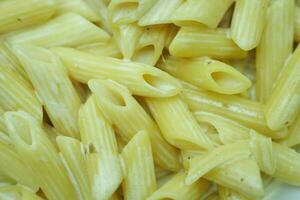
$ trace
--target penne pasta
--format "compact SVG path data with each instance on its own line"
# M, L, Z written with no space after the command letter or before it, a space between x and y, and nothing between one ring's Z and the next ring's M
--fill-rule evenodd
M43 115L42 110L42 106L34 91L32 87L20 77L18 73L8 68L0 66L0 101L0 105L4 111L8 111L23 110L29 113L34 117L40 121L42 121L42 117Z
M170 24L169 27L168 34L165 40L164 48L168 50L169 50L169 47L173 40L176 36L180 28L174 25Z
M200 178L207 173L218 166L222 165L229 162L233 160L244 159L250 156L251 153L248 145L247 142L242 141L226 145L223 145L213 150L207 154L199 157L194 158L190 163L190 164L187 176L185 180L186 184L191 184L198 180Z
M168 24L172 23L172 16L178 7L182 4L183 0L159 0L157 1L156 1L152 8L140 19L139 20L138 24L141 26L145 26L163 24Z
M160 57L164 48L164 45L166 41L168 33L169 29L168 31L169 26L165 25L157 25L145 29L139 41L136 46L135 52L132 58L133 61L139 62L147 64L152 65L154 66Z
M295 11L294 24L294 41L295 39L298 43L300 40L300 8L299 6L295 6L294 11Z
M114 40L112 39L107 42L103 43L96 43L92 44L84 45L77 47L78 50L92 54L98 56L105 56L118 58L122 58L122 54L118 46Z
M87 2L83 0L57 0L57 6L56 15L59 15L64 14L69 12L73 12L78 14L82 16L88 20L94 22L100 21L100 19L99 15L95 12L95 10L91 8Z
M81 137L83 145L87 149L86 162L88 173L89 183L93 197L97 200L104 200L109 198L117 189L122 180L122 173L118 155L118 148L115 137L114 132L110 124L106 120L100 111L97 107L93 95L87 101L81 108L79 112L79 124Z
M148 199L148 200L152 200L173 199L183 199L196 200L200 199L208 192L210 187L210 183L208 181L204 180L200 180L196 182L191 185L186 185L184 180L186 174L182 171L180 172L179 172L175 175L167 182L160 188L153 193Z
M90 95L90 91L87 86L88 85L72 80L71 79L72 84L76 91L81 101L81 102L85 102L89 96Z
M12 148L10 143L6 143L9 141L4 141L1 135L0 142L0 160L1 158L0 166L0 170L1 174L10 179L29 188L34 191L37 191L39 186L34 176L34 172L32 170L21 157L17 154L13 148ZM5 135L4 134L0 132L3 136Z
M41 98L46 111L49 116L51 121L54 125L62 134L79 138L79 131L77 125L77 115L81 102L79 97L68 76L67 72L59 60L51 51L39 47L20 45L14 46L14 50L20 61L23 65L34 87Z
M275 158L275 162L277 163L275 172L273 175L273 177L285 182L289 184L299 186L300 184L300 174L298 168L299 170L300 164L300 154L298 153L294 150L279 144L273 142L273 147Z
M109 12L109 17L112 23L115 24L123 24L135 22L139 20L143 15L145 15L148 10L153 6L156 1L157 0L111 0L109 4L108 10Z
M0 18L0 33L3 33L15 30L32 25L44 22L51 17L54 13L56 9L56 0L50 0L46 1L42 0L27 0L26 2L22 0L4 0L0 2L0 11L1 9Z
M220 199L219 194L216 192L214 192L210 194L204 199L207 200L223 200L221 199Z
M133 24L123 24L118 26L113 29L115 39L122 53L124 59L131 59L133 55L140 38L143 33L144 29L143 28L138 26L136 23L131 23Z
M0 131L4 131L5 133L6 129L6 128L3 116L5 112L1 106L0 109Z
M292 147L298 145L300 142L300 133L299 135L300 127L300 116L299 113L296 119L289 128L289 132L288 136L281 141L281 143L285 144L289 147Z
M268 9L268 13L266 22L266 26L262 35L261 41L257 48L256 55L257 82L256 86L258 99L262 102L265 103L270 95L274 84L289 55L292 53L293 47L294 7L294 0L279 0L272 3Z
M121 158L123 166L124 174L124 179L122 185L125 200L134 200L145 199L151 195L156 189L156 181L155 177L154 166L150 141L147 131L141 131L136 134L124 148L121 154Z
M23 43L46 47L63 46L74 47L89 43L105 42L109 40L110 36L104 31L87 20L79 15L74 13L67 13L51 20L44 24L30 28L25 31L11 35L6 39L10 44Z
M172 42L169 48L170 54L174 56L181 57L195 57L208 56L213 58L222 59L240 59L246 57L247 52L239 48L232 40L229 35L228 29L221 29L223 28L215 29L211 29L204 27L192 26L194 27L182 27Z
M265 110L266 120L268 125L272 130L276 130L284 128L290 126L296 118L298 113L300 113L300 97L299 93L300 89L300 77L299 79L300 73L299 65L300 59L299 60L300 52L300 46L298 46L292 56L287 63L287 64L281 72L275 85L271 95L266 104Z
M273 131L268 128L266 120L263 112L264 106L260 103L242 98L237 96L233 96L218 94L210 92L191 89L185 88L182 94L184 100L192 111L202 111L209 112L220 115L240 123L245 126L256 130L260 133L268 136L272 138L281 138L285 137L287 133L287 128L279 131Z
M52 51L58 55L68 69L71 77L80 82L87 83L91 79L111 79L120 83L127 87L133 94L137 95L155 97L164 97L176 95L181 89L181 84L175 79L166 73L160 70L145 64L116 59L108 57L90 55L86 53L77 50L65 48L53 48Z
M49 200L64 199L76 199L76 195L74 190L68 178L65 170L63 167L57 152L52 144L47 137L46 133L42 129L41 125L31 116L27 113L22 111L16 112L7 112L5 115L6 124L9 134L18 153L26 163L30 163L30 166L34 171L36 179L40 187L46 195Z
M234 42L242 49L247 51L252 49L256 47L260 42L263 31L266 21L267 8L270 0L240 0L236 2L233 17L231 24L231 36Z
M175 24L180 26L201 25L205 25L211 28L216 28L221 21L226 12L234 1L232 0L221 0L223 1L216 0L212 0L208 1L204 0L188 0L184 2L183 2L179 8L174 12L171 19Z
M253 199L261 198L264 194L264 190L262 181L258 165L254 160L246 159L242 159L238 160L235 160L230 163L220 166L211 171L204 176L204 178L214 182L219 185L223 186L238 192L248 198Z
M220 197L220 200L248 200L248 198L247 198L235 191L221 186L218 186L218 193Z
M195 119L188 109L187 105L177 96L166 98L147 98L146 100L151 112L161 131L163 135L169 143L181 149L209 149L213 148L213 144L202 128L198 125Z
M179 161L179 153L177 149L168 144L162 136L159 129L155 123L134 98L128 90L123 86L113 81L109 80L105 81L96 80L92 80L89 82L89 86L93 93L96 98L98 107L102 110L107 119L113 124L123 140L127 143L138 132L142 130L146 130L149 134L153 152L153 157L156 164L161 167L173 171L177 171L180 169L181 165Z
M59 151L57 144L56 139L58 136L62 136L62 135L58 130L46 123L43 124L43 129L47 135L48 139L50 140L53 145L54 146L55 146L57 151Z
M62 161L66 170L67 170L69 178L72 184L75 189L77 196L79 200L85 200L92 199L92 196L90 190L88 178L88 174L87 170L84 156L83 147L79 141L73 138L64 136L58 136L56 140L59 148L60 152L59 154Z
M160 63L158 65L159 68L180 79L181 79L201 88L219 93L226 94L235 94L240 93L248 89L251 85L251 81L245 76L232 67L228 65L217 60L214 60L207 57L198 58L190 59L180 58L169 56Z
M28 188L21 185L12 185L8 186L0 187L0 199L7 200L43 200L43 198L42 198Z

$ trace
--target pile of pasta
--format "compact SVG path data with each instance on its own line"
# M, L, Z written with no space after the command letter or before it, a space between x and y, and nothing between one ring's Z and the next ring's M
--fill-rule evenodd
M300 186L300 154L295 150L300 141L300 47L296 46L300 38L300 8L293 0L0 0L0 199L11 200L159 200L165 199L184 200L231 200L262 199L266 193L266 188L272 180L277 179L291 185Z

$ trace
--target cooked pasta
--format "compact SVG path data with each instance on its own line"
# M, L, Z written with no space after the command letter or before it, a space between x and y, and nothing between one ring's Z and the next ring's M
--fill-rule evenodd
M7 200L216 200L242 200L277 199L272 185L285 184L300 188L300 61L300 0L26 0L0 0L0 199ZM290 190L283 189L280 195L287 200L294 196Z

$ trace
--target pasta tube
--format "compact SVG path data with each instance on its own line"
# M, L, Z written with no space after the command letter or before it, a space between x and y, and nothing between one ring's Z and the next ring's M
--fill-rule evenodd
M226 12L234 1L232 0L221 0L223 1L216 0L212 0L208 1L204 0L188 0L181 4L181 5L173 14L171 19L176 25L183 26L194 25L198 23L203 24L211 28L216 28L221 21Z
M134 200L145 199L151 195L156 189L156 183L152 153L150 142L147 131L141 131L136 134L124 148L121 155L122 162L124 166L124 178L122 186L124 193L124 200Z
M175 79L166 73L160 70L145 64L116 59L108 57L89 55L89 54L72 49L64 48L53 48L52 50L59 56L69 71L71 77L78 81L86 83L91 79L111 79L120 83L127 87L133 94L137 95L155 97L164 97L176 95L181 89L181 84Z
M118 46L114 40L112 39L105 43L97 43L85 45L80 46L77 48L78 50L93 54L94 55L113 57L118 58L122 58L122 55L120 50Z
M254 48L259 44L263 31L266 21L266 17L269 0L240 0L236 2L233 17L231 24L231 36L233 40L241 49L246 50L250 50Z
M227 162L227 163L235 159L243 159L249 157L251 153L248 145L247 142L242 141L226 145L223 145L213 150L207 154L206 155L195 158L190 162L190 165L187 176L185 180L188 185L193 183L196 181L208 172L215 168L216 167L221 165Z
M295 146L300 143L300 133L299 135L300 127L300 116L298 113L298 116L291 126L289 128L289 133L287 137L282 140L282 143L286 144L287 146L291 147Z
M186 185L184 180L186 175L182 170L181 172L179 172L175 175L167 182L160 188L153 193L148 199L149 200L171 199L182 199L197 200L204 196L208 191L210 187L211 186L209 182L205 180L200 180L190 185Z
M45 21L53 15L56 9L56 0L46 0L48 1L40 0L29 0L25 1L21 0L4 0L0 2L0 11L1 9L0 17L0 33L8 32L28 26L40 23Z
M227 29L210 29L203 27L194 26L192 27L182 27L172 42L169 48L171 55L179 57L195 57L208 56L213 58L222 59L240 59L246 57L247 52L239 48L231 39L228 34L229 33Z
M149 107L153 116L159 127L163 135L169 143L179 148L184 149L211 149L213 146L211 141L204 131L197 123L193 115L189 112L187 105L177 96L166 98L147 98L146 100Z
M90 190L88 179L88 175L84 156L83 147L79 141L73 138L64 136L58 136L56 140L60 151L60 157L68 173L70 179L76 192L78 198L77 199L81 200L85 200L92 199L92 196Z
M24 80L20 77L18 73L8 68L4 67L0 67L1 68L0 73L0 105L4 111L8 111L23 110L29 113L34 117L40 121L42 121L42 117L43 115L42 110L42 106L33 89L29 84L24 83Z
M273 1L271 5L268 9L267 21L264 30L261 41L257 48L256 55L257 82L256 86L258 99L262 102L265 103L271 93L274 84L281 70L284 66L285 62L288 57L292 52L293 48L293 44L294 6L294 0L280 0L278 1Z
M27 30L13 35L7 38L7 40L10 44L21 43L25 43L44 47L63 46L74 47L79 46L83 44L92 43L103 42L107 41L111 38L107 33L84 18L77 14L73 13L67 13L57 17L41 25L31 28L27 29Z
M222 62L205 57L199 58L190 59L178 58L170 56L162 61L158 66L161 69L178 78L205 89L220 93L227 94L235 94L240 93L246 90L251 86L251 82L248 78L238 71L232 67Z
M262 104L236 96L230 95L232 96L213 93L209 92L185 88L182 94L183 98L189 107L193 111L202 111L209 112L220 115L235 121L247 127L257 130L258 132L268 136L272 138L281 138L285 137L287 133L287 128L279 131L273 131L268 128L266 120L263 111L264 108Z
M35 178L34 173L31 168L27 165L26 160L23 159L15 152L10 143L7 143L0 138L0 160L1 158L0 166L0 170L1 174L2 174L14 180L14 181L27 187L34 191L38 190L39 185ZM0 132L2 136L4 134Z
M47 137L40 124L32 117L28 113L21 111L16 112L7 112L5 115L6 125L8 129L9 134L18 153L22 158L22 159L31 164L32 169L34 170L35 176L37 180L39 185L49 200L66 199L76 199L76 195L74 190L68 178L65 170L63 167L57 152L52 144Z
M55 127L63 134L79 138L79 131L77 125L77 115L81 102L79 97L68 76L67 72L59 60L51 51L39 47L20 45L14 46L14 49L16 54L23 65L34 87L41 98L46 111Z
M6 128L3 116L5 112L1 106L0 109L0 131L6 131Z
M156 164L165 169L173 171L178 171L181 167L179 160L179 152L175 148L168 144L162 136L159 129L155 123L134 98L128 90L123 86L117 83L110 80L104 81L96 80L92 80L89 82L89 86L96 98L97 104L102 111L106 118L110 120L112 124L116 127L118 133L120 134L124 141L128 142L138 131L145 130L149 133L149 135L152 147L154 160Z
M218 193L220 197L221 200L248 200L248 198L247 198L235 191L221 186L218 186Z
M163 24L168 24L172 23L171 17L176 10L181 4L184 1L182 0L158 0L148 12L140 19L139 20L138 24L141 26L145 26Z
M111 0L111 1L108 8L109 8L109 17L111 20L113 24L122 24L131 23L136 21L146 13L153 5L156 1L154 0Z
M87 2L83 0L57 0L57 8L56 15L60 15L69 12L73 12L78 14L82 16L88 20L94 22L100 21L100 19L99 15L95 12L95 10L91 8Z
M7 200L43 200L43 198L42 198L28 188L21 185L12 185L10 186L0 187L0 199Z
M89 185L90 183L91 190L93 197L97 200L105 200L109 198L116 190L121 182L122 178L122 173L118 155L118 149L113 129L103 116L100 111L97 107L93 95L87 101L81 108L79 112L79 122L80 132L82 140L84 147L88 150L86 162L88 169Z
M266 118L268 126L273 130L277 130L291 125L296 117L299 112L300 114L300 94L299 96L300 88L300 71L299 67L300 59L300 47L299 45L289 60L286 66L280 74L270 97L266 104L265 111Z
M137 44L140 38L143 33L144 29L143 28L138 26L136 23L131 23L133 24L123 24L118 26L113 29L114 33L114 36L121 51L124 59L131 59L133 55Z
M166 41L168 33L168 30L169 26L165 25L157 25L146 29L143 33L139 41L136 46L135 53L132 58L133 61L135 61L147 64L152 65L154 66L160 57L164 48L164 45Z

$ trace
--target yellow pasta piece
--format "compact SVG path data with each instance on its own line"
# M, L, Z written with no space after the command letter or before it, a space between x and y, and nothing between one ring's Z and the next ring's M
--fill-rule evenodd
M155 65L162 53L167 38L169 25L157 25L145 29L139 41L136 46L135 53L132 58L133 61L139 62L151 65Z
M275 172L273 175L273 177L292 185L300 186L300 175L299 171L300 163L300 154L298 153L294 150L279 144L273 142L273 148L276 161L277 164Z
M2 139L3 136L7 136L5 134L0 132L1 133L0 144L0 172L7 177L8 177L18 183L28 187L29 188L34 191L37 191L39 186L34 175L34 173L30 167L28 165L29 163L16 153L14 149L12 148L10 143L8 143Z
M74 47L79 46L83 44L92 43L103 42L107 41L111 38L107 33L84 18L77 14L73 13L67 13L57 17L41 25L33 27L19 33L14 34L6 39L10 44L21 43L25 43L44 47L63 46Z
M0 11L1 9L0 18L0 33L8 32L28 26L44 22L53 15L56 9L56 0L29 0L25 1L21 0L4 0L0 2Z
M93 54L94 55L113 57L118 58L122 58L122 54L118 46L114 40L112 39L105 43L96 43L92 44L84 45L77 47L78 50Z
M168 24L172 23L171 17L176 10L181 4L184 1L182 0L158 0L148 12L140 19L139 20L138 24L141 26L145 26L163 24Z
M203 129L198 125L193 115L189 112L187 105L177 96L166 98L147 98L146 100L149 107L154 118L162 132L163 135L169 143L179 148L184 149L210 149L213 147L212 143L209 138L205 133Z
M0 131L6 131L6 128L3 116L5 112L1 106L0 109Z
M259 135L251 130L250 134L251 138L250 143L250 147L252 154L256 160L261 170L265 173L269 175L273 175L275 173L277 164L276 161L273 149L273 146L271 138L269 138Z
M218 166L222 165L227 162L229 162L236 159L243 159L247 158L251 154L250 150L249 145L247 142L241 141L242 142L237 142L230 144L221 146L213 150L207 154L193 159L190 163L190 165L187 176L185 180L187 184L192 184L208 172L217 167Z
M138 26L136 23L131 23L133 24L123 24L118 26L113 29L114 35L114 37L122 53L124 59L131 59L133 55L137 44L140 38L143 33L144 29L143 28Z
M43 198L42 198L28 188L21 185L12 185L10 186L0 187L0 199L7 200L43 200Z
M120 83L127 87L133 94L137 95L155 97L164 97L176 95L181 89L181 84L174 78L162 71L151 66L139 63L107 57L91 55L77 50L65 48L53 48L52 50L59 56L69 71L71 77L78 81L86 83L91 79L111 79Z
M46 111L55 127L63 134L79 138L79 131L77 125L77 115L81 102L79 97L69 78L66 70L57 57L49 50L38 47L21 45L14 46L14 50L20 61L23 65L34 87L41 98Z
M40 121L42 121L42 117L43 115L42 110L42 106L35 93L32 87L25 83L24 84L24 79L20 78L18 73L8 68L0 66L0 102L0 106L4 109L2 110L8 111L23 110L29 113L33 116Z
M247 53L238 47L232 40L229 36L229 30L221 28L217 29L211 29L204 27L194 26L192 27L182 27L172 42L169 48L171 55L181 57L193 57L208 56L213 58L224 59L238 59L245 58Z
M257 165L256 161L248 159L239 159L241 160L236 160L232 162L218 167L214 169L205 175L204 178L214 182L219 185L229 188L243 195L248 198L253 199L262 198L264 195L264 190L262 181L258 165Z
M300 133L299 135L300 129L300 116L298 113L298 117L296 119L289 128L289 132L288 136L281 141L281 143L285 144L290 147L296 146L296 145L300 143Z
M139 18L143 16L153 5L156 1L157 0L111 0L111 1L108 8L109 8L109 17L111 20L113 24L120 24L131 23L139 20Z
M168 50L169 50L169 47L171 43L176 36L180 28L174 25L170 24L169 27L168 34L165 40L164 48Z
M109 198L116 190L121 182L122 178L122 174L121 167L119 162L118 153L118 149L114 132L110 124L105 119L100 111L97 107L93 96L92 95L82 107L79 112L79 123L80 131L82 142L84 146L87 151L87 156L86 162L88 169L88 173L90 184L91 190L93 197L97 200L104 200Z
M238 96L217 94L210 92L191 89L185 87L182 95L184 100L192 111L202 111L214 113L236 121L247 127L257 130L258 132L268 136L272 138L281 138L285 137L287 133L287 128L279 131L273 131L268 128L266 120L263 112L264 106L260 103L239 97Z
M145 199L151 195L156 189L156 181L155 177L154 166L150 141L147 131L141 131L136 134L124 148L121 154L121 158L123 165L124 175L124 179L122 185L125 200L134 200Z
M21 111L16 112L9 112L5 113L6 126L7 126L9 134L18 153L26 163L30 163L30 167L34 170L35 176L38 184L46 195L49 200L66 199L76 199L76 195L74 190L67 176L67 173L63 167L57 152L52 144L47 137L46 133L42 129L41 125L32 117L28 113Z
M143 109L138 103L127 89L123 86L113 81L109 80L105 81L96 80L92 80L89 82L89 86L96 98L97 104L107 118L116 128L118 133L120 134L124 141L128 142L138 131L145 130L149 133L149 135L152 147L154 160L155 160L156 164L163 168L173 171L178 171L181 167L179 160L179 153L177 149L168 144L162 136L159 129L155 123L151 118Z
M266 22L266 18L267 8L270 0L240 0L236 2L232 21L231 26L232 31L231 32L231 36L232 38L240 48L246 50L250 50L254 48L259 44L262 34Z
M56 140L57 137L62 135L58 130L46 123L43 124L43 129L47 135L48 139L50 140L54 147L55 145L57 151L58 149L59 151Z
M281 70L284 66L286 60L291 53L292 53L293 47L294 9L294 0L279 0L277 1L273 1L271 5L268 9L267 21L264 30L260 44L258 46L256 53L257 85L256 83L257 93L258 99L262 102L266 102L271 93L274 84Z
M294 41L295 39L298 43L300 40L300 8L299 6L295 6L295 10L294 25Z
M229 94L235 94L240 93L248 89L251 85L251 81L241 73L232 67L222 62L205 57L199 58L188 59L182 58L178 58L171 56L169 56L160 63L158 65L159 68L165 71L178 78L205 89L213 91L218 93Z
M208 1L204 0L187 0L174 12L171 19L177 25L182 26L197 25L197 23L203 24L211 28L216 28L222 19L226 12L234 1L232 0L221 0L223 1L216 0L212 0Z
M99 15L95 12L95 10L91 8L87 2L83 0L57 0L57 6L56 15L60 15L69 12L73 12L78 14L84 17L90 21L95 22L99 21L100 19Z
M88 179L88 174L87 170L84 156L83 147L79 141L73 138L64 136L58 136L56 140L60 151L60 157L68 173L69 178L72 184L75 189L77 196L79 200L85 200L92 199L92 196L90 190Z
M196 118L198 122L204 122L210 124L217 130L219 138L223 144L226 144L234 142L238 140L242 140L249 139L250 129L246 127L243 126L237 122L213 113L199 111L194 113L195 117Z
M265 111L266 118L268 126L273 130L277 130L291 125L297 116L298 113L300 113L300 71L299 67L300 61L300 47L299 45L289 60L286 66L281 72L276 83L271 95L266 104Z
M250 200L247 198L235 191L221 186L218 186L218 193L220 197L220 200Z
M173 199L182 199L197 200L204 196L208 191L210 187L211 186L209 182L205 180L200 180L190 185L186 185L184 180L186 175L184 171L180 171L182 172L179 172L175 175L167 182L160 188L151 195L148 199L149 200Z
M223 200L221 199L220 199L219 194L216 192L211 193L209 196L208 196L204 199L206 200Z

